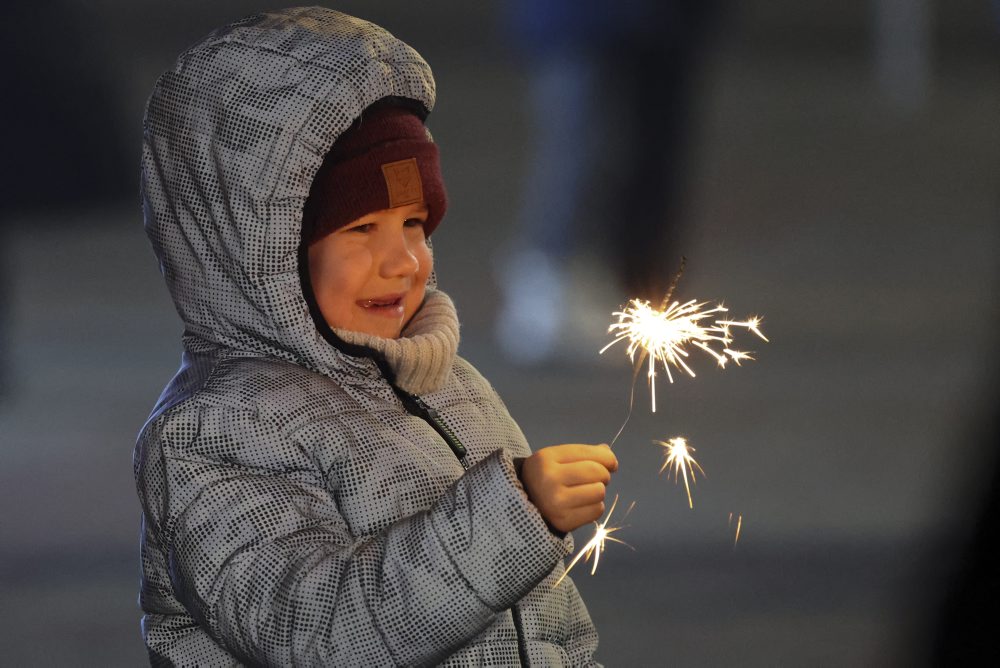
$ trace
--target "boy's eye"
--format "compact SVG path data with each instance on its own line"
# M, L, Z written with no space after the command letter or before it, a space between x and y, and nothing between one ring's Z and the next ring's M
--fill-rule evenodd
M426 221L420 218L410 218L404 221L404 225L407 227L411 227L422 226L424 225Z
M374 223L364 223L351 227L346 231L355 232L366 233L372 231L374 227Z

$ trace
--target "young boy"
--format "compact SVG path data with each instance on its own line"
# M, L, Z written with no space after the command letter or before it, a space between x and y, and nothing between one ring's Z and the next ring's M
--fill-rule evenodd
M458 323L453 304L435 285L428 237L440 223L447 205L436 149L422 122L435 101L430 69L418 54L377 26L326 9L301 8L259 15L220 29L181 56L155 87L146 111L142 178L145 224L184 327L182 366L163 393L137 441L134 469L143 510L141 626L153 665L593 665L598 636L570 578L554 588L572 546L568 532L602 516L605 487L618 464L608 447L573 444L531 450L495 392L470 364L457 356Z

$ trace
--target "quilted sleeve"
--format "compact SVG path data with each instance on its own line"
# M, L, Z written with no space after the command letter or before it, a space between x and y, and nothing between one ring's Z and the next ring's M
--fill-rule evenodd
M572 580L568 577L561 582L560 587L567 587L568 623L568 635L566 639L564 648L569 658L570 665L576 666L597 667L601 666L594 658L598 645L598 635L584 602Z
M470 640L541 581L565 554L563 543L551 534L520 488L509 454L499 451L475 465L453 484L428 511L411 515L366 540L354 540L318 472L304 467L237 463L242 439L253 438L253 452L267 452L266 440L281 437L252 413L235 417L223 433L203 428L200 415L188 412L167 420L159 431L165 469L166 490L161 531L175 593L188 610L219 644L245 663L275 665L424 665L438 663Z

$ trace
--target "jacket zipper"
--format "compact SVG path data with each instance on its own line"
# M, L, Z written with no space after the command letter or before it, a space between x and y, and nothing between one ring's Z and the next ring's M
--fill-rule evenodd
M426 421L442 438L459 460L464 469L468 470L467 451L459 439L433 408L429 406L419 397L394 388L408 412Z
M516 602L511 608L512 616L517 638L518 646L518 650L520 665L526 668L530 668L530 664L523 629L523 623L521 618L520 609Z
M440 435L458 459L464 469L468 471L467 450L459 439L434 409L426 404L419 396L413 395L393 386L407 412L423 419ZM512 619L517 637L519 662L522 667L530 668L522 621L519 608L517 604L511 607Z

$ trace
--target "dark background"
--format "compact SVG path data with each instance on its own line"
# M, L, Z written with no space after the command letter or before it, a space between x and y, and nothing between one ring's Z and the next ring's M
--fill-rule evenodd
M941 623L943 594L977 551L965 548L994 466L990 417L996 406L997 177L1000 173L1000 97L995 14L987 1L878 0L870 2L764 0L721 4L694 88L691 156L684 162L688 269L679 296L726 300L736 314L761 313L771 344L750 342L758 361L721 373L702 363L698 378L660 384L658 413L651 416L641 387L634 417L616 448L622 467L610 490L637 504L620 534L636 551L611 544L593 578L581 568L575 576L602 636L599 658L608 665L912 665L924 662ZM138 505L130 472L134 437L178 362L180 327L142 230L137 184L142 107L156 77L187 46L221 23L283 3L96 1L8 7L3 26L3 194L0 251L0 658L8 665L139 665L145 658L138 627ZM525 97L527 65L506 40L499 3L350 2L332 6L379 23L414 46L432 64L438 83L438 105L428 122L441 149L452 207L435 240L440 283L457 301L463 324L462 352L492 380L533 445L610 440L624 416L631 369L620 349L597 356L611 312L626 299L593 244L574 259L574 318L566 327L565 354L556 362L528 369L506 364L491 340L498 291L490 260L508 238L531 142ZM661 455L650 439L687 434L706 472L689 510L681 489L657 473ZM617 130L611 112L592 132L613 139ZM629 222L610 216L597 223L627 235ZM743 515L742 535L735 547L728 514ZM664 256L664 274L674 270L677 258Z

